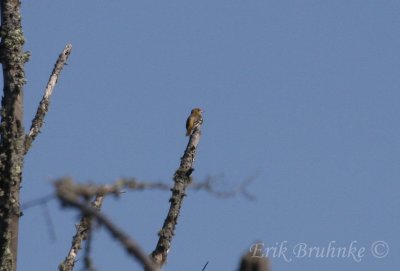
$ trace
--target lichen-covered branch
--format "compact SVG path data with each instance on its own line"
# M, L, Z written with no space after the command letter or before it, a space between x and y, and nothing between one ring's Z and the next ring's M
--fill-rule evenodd
M121 178L110 184L103 184L99 185L95 184L79 184L69 177L64 177L55 181L55 186L68 186L70 191L73 191L77 196L90 197L96 196L97 194L112 195L119 196L125 189L137 191L146 190L161 190L168 191L172 189L171 186L163 182L153 182L139 181L134 178ZM218 177L209 176L205 180L200 182L193 180L189 183L188 188L193 190L200 191L200 190L205 191L218 198L227 198L234 197L238 195L242 195L249 200L255 200L255 197L246 190L247 186L256 178L253 176L248 178L241 183L236 188L220 190L216 188L219 181ZM42 203L42 201L48 200L51 195L23 204L23 207L28 207Z
M1 104L0 143L0 271L16 271L18 236L18 227L20 214L19 197L19 192L21 183L24 153L23 102L23 88L25 81L24 64L29 59L29 54L23 52L24 38L21 23L20 0L0 0L1 16L1 26L0 61L2 65L3 77L3 96Z
M154 250L151 255L152 259L160 267L165 263L171 246L171 242L175 232L175 229L181 208L186 189L191 182L191 174L194 170L192 167L195 159L196 151L201 135L201 125L199 125L192 133L181 161L180 166L174 175L174 185L172 189L172 195L170 199L170 207L162 228L159 233L159 239L155 249Z
M81 249L83 240L86 240L91 230L91 216L83 215L79 223L76 227L76 233L73 238L71 246L67 256L63 262L59 266L59 271L72 271L79 251ZM101 207L104 197L104 195L98 194L91 204L92 208L99 210Z
M131 238L119 228L115 225L104 215L95 208L88 205L80 201L78 196L73 193L74 192L68 190L68 187L57 187L57 194L63 205L69 207L74 207L80 210L84 216L88 216L95 219L109 231L112 236L118 240L130 255L134 257L143 265L146 270L153 271L158 271L154 264L151 260Z
M81 196L87 198L92 198L99 194L119 196L127 190L137 191L148 190L153 190L170 191L172 187L164 182L152 182L140 181L134 178L121 178L110 184L82 184L75 182L71 177L64 177L55 181L54 183L56 187L65 186L71 191L78 196ZM255 200L255 196L249 193L246 189L249 184L256 178L253 176L240 183L238 187L231 189L217 189L216 187L219 181L219 177L209 176L205 180L200 182L192 180L187 188L197 191L204 191L218 198L228 198L242 195L249 200ZM36 206L45 204L49 201L53 200L57 196L53 193L42 197L23 203L21 207L23 211Z
M25 154L28 152L33 142L39 133L43 125L45 116L48 111L51 96L60 74L63 68L67 61L72 49L72 45L68 44L61 53L58 58L56 62L50 77L43 96L39 104L35 117L33 118L29 133L25 137Z
M149 182L139 181L134 178L128 178L130 179L122 178L117 180L111 184L98 185L92 184L81 184L74 182L70 177L66 177L56 180L54 183L57 189L64 187L70 191L77 196L80 196L88 198L95 196L99 194L108 195L114 195L119 196L123 191L123 189L138 190L144 190L148 189L150 190L154 189L161 190L168 190L171 188L168 185L160 182L155 183Z

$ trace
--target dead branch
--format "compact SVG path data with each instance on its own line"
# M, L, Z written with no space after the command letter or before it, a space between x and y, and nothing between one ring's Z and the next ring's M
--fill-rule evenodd
M71 178L65 177L54 182L57 192L61 191L76 200L83 198L87 200L91 198L96 197L95 201L91 204L93 208L100 209L103 198L107 195L114 195L118 196L122 193L123 189L138 190L150 189L169 190L174 191L175 186L171 189L169 185L161 182L148 182L138 181L134 178L127 179L123 178L119 179L113 183L104 185L86 184L79 184L73 181ZM190 181L188 187L197 191L203 190L217 197L226 198L235 196L241 194L250 200L255 198L247 192L246 188L257 176L248 177L238 188L228 191L217 190L215 187L219 179L216 177L209 176L204 181L200 182ZM82 243L91 234L90 229L90 217L84 216L76 227L77 231L73 239L71 248L66 258L59 268L61 270L72 270L79 250L81 249ZM40 204L45 204L56 196L52 194L39 199L33 200L24 204L23 209L28 208ZM88 261L88 266L91 266L90 261ZM189 171L194 171L190 167ZM186 157L184 156L182 160ZM88 249L90 250L90 245ZM85 260L86 263L86 255Z
M246 199L251 200L256 200L255 196L248 192L246 189L250 184L250 183L256 179L256 176L251 176L249 177L244 181L236 188L229 190L217 190L216 187L217 182L219 181L217 177L208 176L204 181L200 182L193 182L190 184L190 188L197 191L202 190L207 192L215 196L216 197L223 198L227 198L234 197L238 195L243 195Z
M151 260L130 237L119 228L110 221L106 216L101 213L97 209L86 204L81 202L77 196L75 195L65 187L57 187L57 197L62 201L63 206L70 207L74 207L80 210L85 216L89 216L94 218L110 232L112 236L116 238L120 242L130 255L134 257L144 266L146 270L153 271L158 271L154 264ZM67 270L72 270L70 269L64 269Z
M81 248L83 240L86 240L91 229L91 216L83 215L80 222L76 227L76 233L72 240L72 244L67 256L63 262L59 266L59 271L72 271L73 269L78 252ZM93 210L100 210L104 197L104 195L98 194L91 204Z
M159 233L159 239L155 249L151 255L153 260L160 267L165 263L171 246L171 242L174 235L175 229L186 190L187 186L191 183L191 174L194 170L192 167L195 159L196 149L201 136L201 124L198 127L194 129L191 135L187 146L181 161L180 166L174 175L174 185L172 189L172 195L170 199L170 207L162 228Z
M91 184L80 184L76 183L68 177L58 179L54 182L57 189L64 187L65 188L77 197L81 196L87 198L93 197L99 194L106 195L112 195L119 196L123 191L123 189L138 190L143 190L147 189L151 190L155 189L162 190L169 190L170 188L167 184L159 182L154 183L150 182L137 181L135 178L131 178L127 179L123 178L119 179L112 184L99 185Z
M35 117L33 118L29 133L25 137L25 143L24 141L25 149L25 154L28 152L33 142L39 133L44 123L44 119L49 107L50 99L59 76L63 68L67 61L72 49L72 45L68 43L59 56L56 62L53 70L50 77L43 96L39 104Z
M56 236L55 227L52 218L50 214L50 211L47 204L42 204L41 207L42 207L43 215L45 220L45 224L47 228L49 236L51 241L56 241Z
M35 199L28 201L22 204L21 207L21 208L24 212L25 210L38 205L48 204L46 203L54 199L55 199L56 195L53 193L52 193L45 196Z
M202 270L203 271L205 270L209 262L207 261Z
M115 181L111 184L100 185L94 184L80 184L76 182L71 178L67 177L63 177L54 182L56 187L67 186L69 191L71 191L77 196L81 196L87 198L92 198L99 194L108 195L113 195L118 196L123 193L125 189L130 190L155 190L168 191L172 189L172 187L165 183L161 182L153 182L139 181L134 178L121 178ZM246 189L257 176L251 176L241 183L237 188L224 190L217 189L216 187L220 181L219 177L209 176L203 181L199 182L194 180L189 184L188 188L197 191L205 191L218 198L230 198L238 195L242 195L249 200L255 200L255 196L249 193ZM21 205L23 211L35 206L44 204L51 200L55 199L56 195L54 193L35 199L26 202Z

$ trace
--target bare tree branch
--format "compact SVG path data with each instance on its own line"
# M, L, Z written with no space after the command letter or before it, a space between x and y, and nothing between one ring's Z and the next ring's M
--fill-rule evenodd
M56 62L53 70L50 77L43 96L39 104L35 117L33 118L29 133L25 137L25 154L28 152L33 142L39 133L43 125L45 116L48 111L51 96L53 92L55 86L58 80L58 78L63 68L67 61L72 49L72 45L68 43L59 56Z
M249 186L251 182L255 180L256 176L251 176L241 183L240 184L237 188L229 190L217 190L216 187L217 182L219 181L217 177L208 176L204 181L200 182L193 182L190 184L190 188L196 190L202 190L207 192L217 197L224 198L228 198L233 197L239 195L243 195L246 199L251 200L256 200L255 196L250 193L246 190L247 186Z
M171 242L174 235L175 229L179 215L186 189L191 181L190 175L194 170L192 167L195 159L196 149L201 136L201 124L196 128L194 129L191 135L187 146L181 161L180 166L174 175L174 185L172 189L172 195L170 199L170 208L162 228L159 233L159 239L155 249L151 255L153 259L160 267L165 263L171 246Z
M154 190L169 191L173 188L166 183L160 182L153 182L139 181L134 178L121 178L115 181L111 184L98 185L96 184L80 184L68 177L63 177L54 182L56 186L68 186L68 189L78 196L81 196L87 198L92 198L99 194L108 195L113 195L118 196L126 191L123 189L136 190ZM220 181L219 177L213 176L209 176L203 181L199 182L195 180L191 181L188 188L197 191L203 190L218 198L230 198L241 194L249 200L255 200L255 196L249 193L246 189L257 176L250 176L236 188L223 190L224 189L217 189L216 187ZM21 205L21 209L24 211L30 208L47 203L47 202L56 198L55 192L45 196L25 202Z
M117 180L111 184L100 185L90 184L79 184L75 182L69 177L64 177L66 178L61 178L55 181L55 185L58 190L61 187L65 187L72 193L76 196L80 196L88 198L95 196L99 194L107 195L111 194L112 195L119 196L123 191L123 189L138 190L143 190L147 189L151 190L155 189L162 190L169 190L170 186L164 183L158 182L154 183L150 182L138 181L134 178L127 179L123 178Z
M57 194L63 205L68 206L74 207L78 209L86 216L90 216L94 218L110 232L112 236L116 238L120 242L130 255L134 257L144 266L146 270L153 271L158 271L154 264L151 260L130 237L119 228L110 221L106 216L101 213L97 209L79 201L78 197L71 192L67 189L61 188L57 188ZM59 270L72 270L70 269L62 269L61 264ZM73 250L74 252L77 250Z
M88 184L78 184L68 177L64 177L54 182L57 191L68 191L69 196L77 200L81 198L88 200L91 198L96 197L95 201L92 202L92 207L99 210L103 199L107 195L115 195L119 196L123 191L123 189L138 190L150 189L169 190L174 190L170 186L164 183L160 182L151 183L151 182L138 181L134 178L121 178L111 184L102 185ZM250 200L255 198L244 189L257 177L255 176L249 177L237 188L230 191L222 191L215 188L216 184L220 181L218 177L210 176L201 182L190 181L187 187L196 190L203 190L217 197L226 198L242 194ZM60 270L72 270L78 252L81 248L83 241L87 239L90 234L90 218L85 215L77 226L77 232L73 239L72 245L67 257L64 262L60 265ZM24 209L40 204L44 204L55 197L53 193L42 198L30 201L22 205ZM190 171L194 171L191 167ZM88 249L90 250L90 245Z
M45 220L45 224L47 228L50 239L50 240L54 242L56 240L56 236L55 227L52 218L50 214L50 211L47 204L45 203L43 204L41 204L42 209Z
M207 261L202 270L203 271L205 270L209 262Z
M35 199L28 201L22 204L21 207L21 208L24 212L25 210L35 206L45 204L50 201L56 198L56 195L53 193L52 193L45 196Z
M67 256L63 262L59 266L59 271L72 271L73 269L78 252L81 248L83 240L86 240L91 229L91 217L84 215L81 219L80 223L76 227L76 233L72 240L72 244ZM91 204L92 208L95 210L100 210L104 197L104 195L98 195Z

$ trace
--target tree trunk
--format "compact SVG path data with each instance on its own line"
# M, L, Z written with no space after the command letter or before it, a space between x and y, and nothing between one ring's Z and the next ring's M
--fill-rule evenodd
M19 218L21 214L20 210L19 193L21 182L24 153L23 103L23 86L25 83L24 64L28 59L28 54L23 52L24 39L21 25L20 0L1 0L1 29L0 60L2 64L3 72L3 80L4 84L1 113L0 133L1 137L0 146L0 271L15 271L17 260L18 230Z

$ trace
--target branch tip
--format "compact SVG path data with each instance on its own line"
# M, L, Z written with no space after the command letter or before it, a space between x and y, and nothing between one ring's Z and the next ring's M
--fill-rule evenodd
M48 111L50 102L50 98L52 94L59 77L61 71L66 63L69 56L72 50L72 44L67 44L64 49L59 56L56 62L48 82L41 101L40 102L35 116L32 121L32 123L29 132L25 137L24 147L25 145L24 155L28 152L33 142L39 133L44 123L44 119Z

